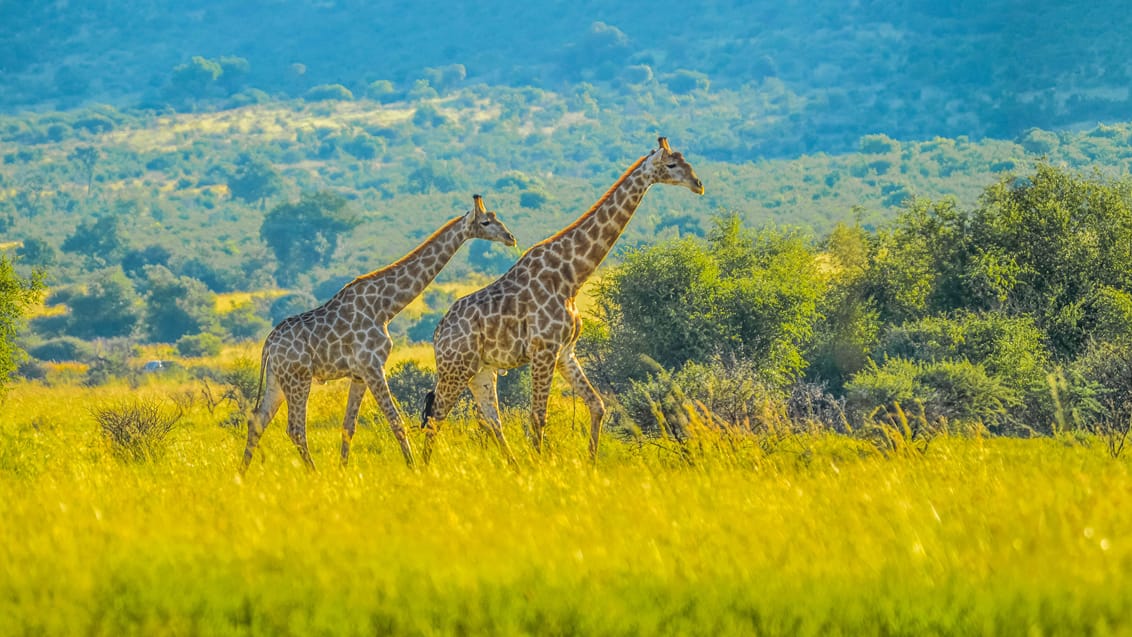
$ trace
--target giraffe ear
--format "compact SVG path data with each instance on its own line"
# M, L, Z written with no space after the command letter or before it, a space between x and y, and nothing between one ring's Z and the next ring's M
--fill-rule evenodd
M671 154L672 152L670 148L666 137L658 137L658 143L659 147L665 151L665 153Z

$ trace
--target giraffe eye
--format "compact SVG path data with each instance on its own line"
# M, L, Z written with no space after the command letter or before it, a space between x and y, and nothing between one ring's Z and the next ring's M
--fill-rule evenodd
M669 163L668 165L667 163L667 168L672 169L673 169L677 167L677 163Z
M483 226L487 226L491 224L491 221L489 220L485 220L481 222L482 227Z

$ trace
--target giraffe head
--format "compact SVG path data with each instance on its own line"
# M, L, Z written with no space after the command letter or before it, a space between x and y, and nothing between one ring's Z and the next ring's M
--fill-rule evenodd
M684 186L696 194L700 195L704 194L704 187L691 165L686 161L681 153L672 151L665 137L658 137L658 143L659 147L646 157L642 166L653 183L661 183Z
M514 236L498 218L495 212L487 210L480 195L476 194L473 198L473 208L464 217L464 221L471 237L484 239L502 243L508 246L515 246L517 242Z

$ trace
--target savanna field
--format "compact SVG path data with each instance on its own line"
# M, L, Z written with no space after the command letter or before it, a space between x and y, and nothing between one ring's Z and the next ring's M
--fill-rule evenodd
M1129 634L1132 510L1128 456L1113 458L1101 437L1062 435L1037 439L938 436L926 445L907 440L894 428L881 448L861 436L780 431L732 434L694 426L687 444L607 432L596 466L586 456L584 407L557 390L551 403L547 454L537 458L523 440L521 413L510 412L505 424L521 465L513 471L473 421L450 420L430 465L406 469L394 439L367 397L349 468L337 466L345 383L316 387L310 403L311 449L320 471L308 475L277 417L260 443L263 452L242 480L236 472L245 437L242 428L223 425L224 406L209 410L196 381L144 378L138 387L15 384L0 412L0 633L18 635L137 635L747 634L1036 635ZM117 453L95 421L94 409L139 400L183 413L163 442L136 459ZM418 450L424 436L412 431Z
M1132 49L1132 14L1113 3L923 2L867 2L613 3L291 0L269 2L0 2L0 637L237 636L1132 636ZM339 464L347 381L314 385L305 420L315 471L309 471L286 433L286 404L269 425L246 472L240 471L266 336L286 318L320 306L358 277L399 262L398 290L418 294L387 327L394 349L384 368L418 461L409 467L375 399L367 392L347 467ZM535 453L525 434L535 380L524 366L497 380L504 430L517 461L509 465L466 394L450 413L427 464L420 418L425 400L461 348L432 348L448 310L507 273L544 237L576 236L524 261L579 295L560 308L585 317L551 386L544 451ZM551 290L539 277L502 287L497 333L461 350L545 351L547 305L536 317L509 316L522 294ZM597 458L588 452L590 412L565 379L575 357L608 407ZM464 248L435 239L474 200ZM507 232L468 231L490 209ZM445 260L401 258L425 243ZM357 306L398 305L389 288ZM328 329L327 350L345 348L344 330ZM348 316L346 302L321 314Z

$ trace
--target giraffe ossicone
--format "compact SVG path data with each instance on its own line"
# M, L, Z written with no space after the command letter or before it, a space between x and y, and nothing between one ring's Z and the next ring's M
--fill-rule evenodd
M657 148L635 162L588 211L560 232L531 247L511 269L489 285L456 301L439 323L433 336L438 378L436 388L427 396L421 425L427 429L424 454L427 462L440 420L444 419L465 387L471 388L481 415L491 427L503 454L514 464L514 457L504 437L499 413L496 384L498 372L530 363L532 394L530 438L535 449L541 452L551 378L556 367L587 405L591 419L589 453L596 460L605 406L575 357L574 349L583 323L574 301L579 291L615 244L649 188L656 183L682 186L702 196L705 186L681 153L672 151L666 138L660 136Z
M285 400L288 406L288 433L308 468L314 469L306 438L306 405L312 383L347 377L351 380L343 426L341 462L346 465L359 407L367 388L375 397L399 443L406 463L413 464L413 455L401 418L389 391L384 368L393 344L387 329L388 322L421 293L467 240L478 238L514 246L516 239L492 211L488 211L480 195L474 195L472 210L449 221L408 254L392 264L354 279L323 305L283 320L268 334L261 355L260 395L248 423L248 438L240 470L247 470L263 431Z

